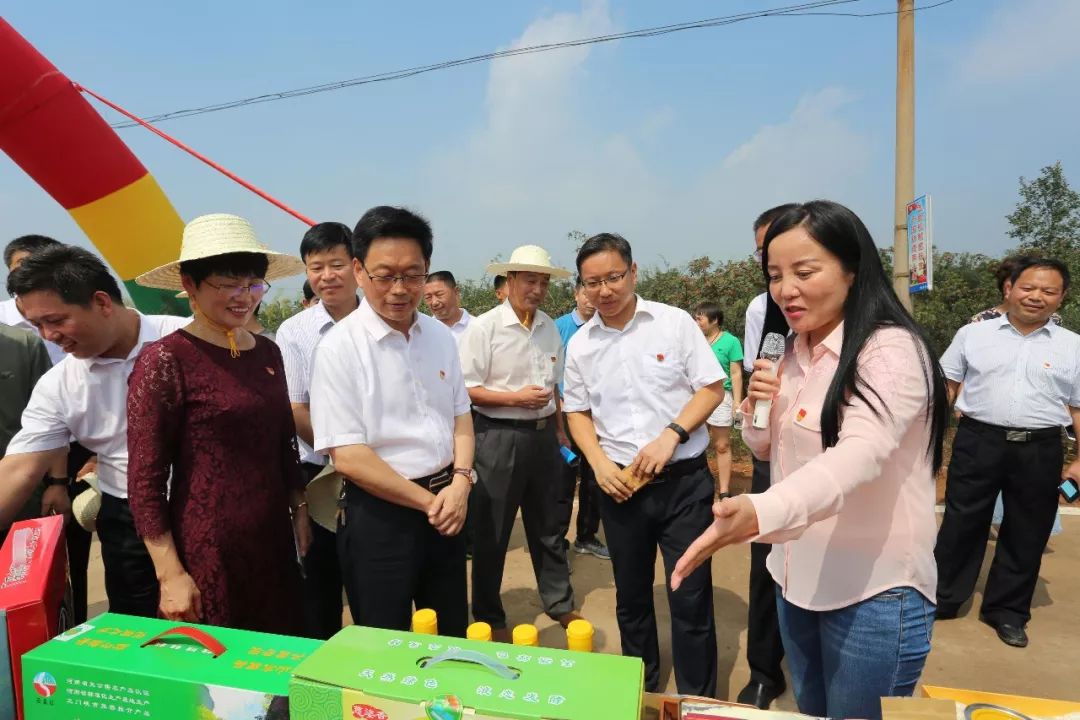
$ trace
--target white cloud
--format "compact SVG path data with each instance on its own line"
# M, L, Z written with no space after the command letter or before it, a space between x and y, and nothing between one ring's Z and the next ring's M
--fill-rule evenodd
M990 84L998 84L1034 76L1043 77L1080 61L1080 45L1075 37L1080 24L1080 3L1075 0L1025 0L1021 2L1005 2L992 14L986 25L961 57L959 68L961 78L971 82Z
M484 121L478 129L429 163L419 204L434 220L439 239L455 248L455 257L440 256L437 242L435 266L448 266L467 277L479 277L488 260L526 242L543 244L563 263L572 262L572 246L564 239L569 230L622 232L635 244L635 254L648 266L662 257L676 263L705 253L720 258L748 254L752 219L763 209L780 202L828 196L890 214L890 189L866 180L871 158L870 141L845 121L844 113L854 99L845 89L829 87L803 96L788 116L761 128L733 149L722 128L702 141L699 155L673 177L663 157L665 135L677 131L678 116L668 107L658 107L648 114L628 117L620 128L593 122L581 104L593 48L582 47L494 62L490 69ZM586 0L581 13L563 13L534 21L512 45L516 47L612 32L614 27L606 2Z

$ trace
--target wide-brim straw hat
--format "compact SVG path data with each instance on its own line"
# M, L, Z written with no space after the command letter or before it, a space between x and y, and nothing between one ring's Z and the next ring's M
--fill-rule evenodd
M326 467L309 482L305 490L305 498L308 504L309 516L313 522L331 532L336 532L337 526L338 502L344 476L334 470L332 463L328 463Z
M487 268L487 272L492 275L505 275L510 272L531 272L550 275L552 279L563 279L573 275L570 270L552 265L550 254L542 247L535 245L523 245L514 250L508 262L490 263Z
M101 496L98 485L98 479L96 473L89 473L80 479L91 486L76 496L72 502L72 514L75 521L87 532L94 532L96 527L96 519L101 506Z
M269 261L265 279L269 281L305 272L305 266L300 258L270 250L259 241L251 224L246 220L235 215L218 213L200 216L188 223L184 228L179 259L139 275L135 281L142 286L182 292L180 268L181 262L201 259L233 253L252 253L265 255Z

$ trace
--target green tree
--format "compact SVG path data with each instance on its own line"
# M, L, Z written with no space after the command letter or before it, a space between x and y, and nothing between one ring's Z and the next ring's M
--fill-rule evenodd
M258 317L261 324L270 331L275 332L284 320L299 312L303 309L302 302L302 295L292 296L279 295L271 301L265 301L261 304Z
M1043 168L1038 178L1029 182L1020 177L1020 199L1014 212L1006 216L1011 228L1008 234L1020 242L1019 249L1035 251L1052 257L1065 258L1080 250L1080 193L1071 189L1065 177L1061 162Z
M1039 177L1029 182L1020 177L1020 198L1015 211L1006 217L1011 227L1008 235L1020 241L1016 252L1031 252L1059 259L1067 265L1074 283L1080 282L1080 193L1070 187L1061 164L1058 162L1042 169ZM1064 326L1075 331L1080 329L1080 294L1073 288L1067 295L1060 311Z

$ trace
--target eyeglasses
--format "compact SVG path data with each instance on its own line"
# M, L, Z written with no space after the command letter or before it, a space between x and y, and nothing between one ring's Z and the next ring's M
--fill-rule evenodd
M603 286L614 286L623 280L629 272L629 269L618 274L613 274L603 279L598 279L583 280L582 283L585 289L592 291L597 290Z
M417 289L424 285L428 274L381 275L373 275L368 272L368 276L378 289L383 290L390 290L400 281L406 289Z
M230 285L232 284L218 285L213 283L208 280L204 280L205 284L213 288L230 299L234 299L240 296L243 292L247 291L254 297L261 297L270 289L271 285L264 280L246 285Z

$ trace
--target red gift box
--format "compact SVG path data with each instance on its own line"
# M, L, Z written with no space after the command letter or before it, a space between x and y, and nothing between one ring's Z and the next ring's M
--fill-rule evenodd
M23 717L23 706L21 674L21 656L66 629L71 625L71 601L67 572L67 556L61 515L14 522L0 553L0 703L0 718Z

